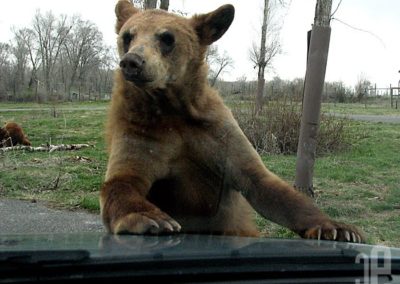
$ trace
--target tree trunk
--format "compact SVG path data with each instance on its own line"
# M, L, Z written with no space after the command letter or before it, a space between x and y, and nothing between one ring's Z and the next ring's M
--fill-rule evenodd
M259 67L258 76L258 80L256 96L255 113L257 115L259 114L262 109L263 103L263 98L265 81L264 77L265 73L266 61L265 62L266 50L266 38L268 18L269 6L269 0L264 0L264 10L262 30L260 50L260 55L258 61L258 69Z
M314 24L315 26L324 27L330 27L331 11L332 4L332 0L317 0L315 12Z
M145 0L144 3L144 9L156 9L157 7L157 0Z
M169 0L161 0L160 6L160 10L161 9L168 11L169 7Z
M306 73L302 115L298 148L297 152L296 173L295 186L298 190L303 192L310 196L314 196L313 187L313 174L316 151L317 138L317 134L319 127L320 110L329 48L330 36L331 30L329 26L332 0L317 0L314 23L312 30L309 50L308 54L307 69Z
M144 9L156 9L157 7L157 0L144 0ZM168 11L169 7L169 0L161 0L160 3L160 7L158 8Z

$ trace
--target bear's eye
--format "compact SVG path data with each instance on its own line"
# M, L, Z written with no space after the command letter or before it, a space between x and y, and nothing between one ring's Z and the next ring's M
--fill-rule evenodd
M131 33L127 32L125 32L122 37L123 41L124 53L128 52L130 44L134 37Z
M163 55L167 55L169 53L174 49L175 43L175 39L174 35L170 32L166 31L158 35L159 41L160 41L161 51Z

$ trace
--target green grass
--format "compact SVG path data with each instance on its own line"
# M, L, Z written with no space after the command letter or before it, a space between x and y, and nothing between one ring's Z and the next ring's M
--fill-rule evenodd
M368 242L387 245L400 246L400 176L399 172L400 162L400 125L392 124L351 122L351 136L352 146L345 152L319 157L316 162L314 170L314 182L317 204L329 215L338 220L354 224L362 228L368 237ZM295 174L294 170L296 159L292 156L269 156L263 158L267 166L273 171L293 184ZM265 225L266 235L284 237L292 234L287 230L262 219L258 221Z
M33 153L18 151L0 154L0 195L5 197L27 199L36 199L48 201L55 206L69 208L82 208L95 212L99 211L98 194L105 173L107 159L103 134L106 110L84 110L74 111L66 110L72 107L83 107L79 104L64 104L56 106L56 118L50 110L32 110L9 112L0 112L0 123L10 120L14 120L22 125L34 146L49 143L55 144L64 143L87 143L95 146L77 151L68 151L48 153L37 152ZM315 176L314 181L316 196L316 203L328 214L336 219L360 226L365 232L370 242L400 247L400 125L349 121L351 146L344 152L318 157L315 167ZM294 156L271 155L262 157L267 167L290 183L294 181L296 160ZM256 221L264 233L271 237L296 237L293 233L258 216ZM8 104L0 104L0 108L10 108ZM105 103L98 103L94 105L107 107ZM18 104L17 108L32 108Z
M55 204L61 204L69 208L80 207L95 211L99 210L98 197L98 191L101 185L105 171L107 160L103 135L105 116L106 110L64 111L65 103L60 107L56 107L56 118L54 112L35 110L12 112L0 112L0 121L15 121L21 124L33 145L37 146L48 143L53 144L62 144L86 143L94 146L78 151L70 151L47 153L38 152L32 153L17 151L0 154L0 195L25 199L39 199L49 201ZM1 104L1 108L9 108L8 104ZM21 106L27 108L25 104ZM19 104L15 106L20 108Z

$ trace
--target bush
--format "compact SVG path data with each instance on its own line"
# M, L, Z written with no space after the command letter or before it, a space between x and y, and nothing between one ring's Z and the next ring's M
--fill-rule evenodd
M249 140L260 154L268 153L279 154L296 154L297 150L301 119L301 114L300 105L296 103L289 104L283 101L274 101L265 106L261 114L257 116L254 113L254 109L253 104L236 102L232 104L232 111L240 126ZM346 129L346 119L323 114L321 118L320 128L317 139L317 154L321 155L342 150L348 145L348 135Z

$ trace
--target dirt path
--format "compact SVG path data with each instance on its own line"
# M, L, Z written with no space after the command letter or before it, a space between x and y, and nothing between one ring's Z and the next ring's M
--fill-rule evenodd
M332 115L343 117L347 117L351 119L363 121L377 122L388 123L400 123L400 115L375 115L353 114L344 114L332 113ZM105 106L86 106L82 107L75 107L77 108L65 107L57 108L58 111L89 111L93 110L94 111L105 110L108 108ZM43 108L13 108L1 109L0 107L0 112L11 112L34 111L51 111L52 109L48 107Z
M400 116L390 115L373 115L353 114L334 114L335 116L346 117L354 120L365 121L373 122L392 123L400 123Z
M11 199L0 199L0 234L27 233L60 233L83 232L103 232L104 228L98 214L92 214L81 211L58 210L47 207L44 203L40 202L33 203L28 201L15 200Z

